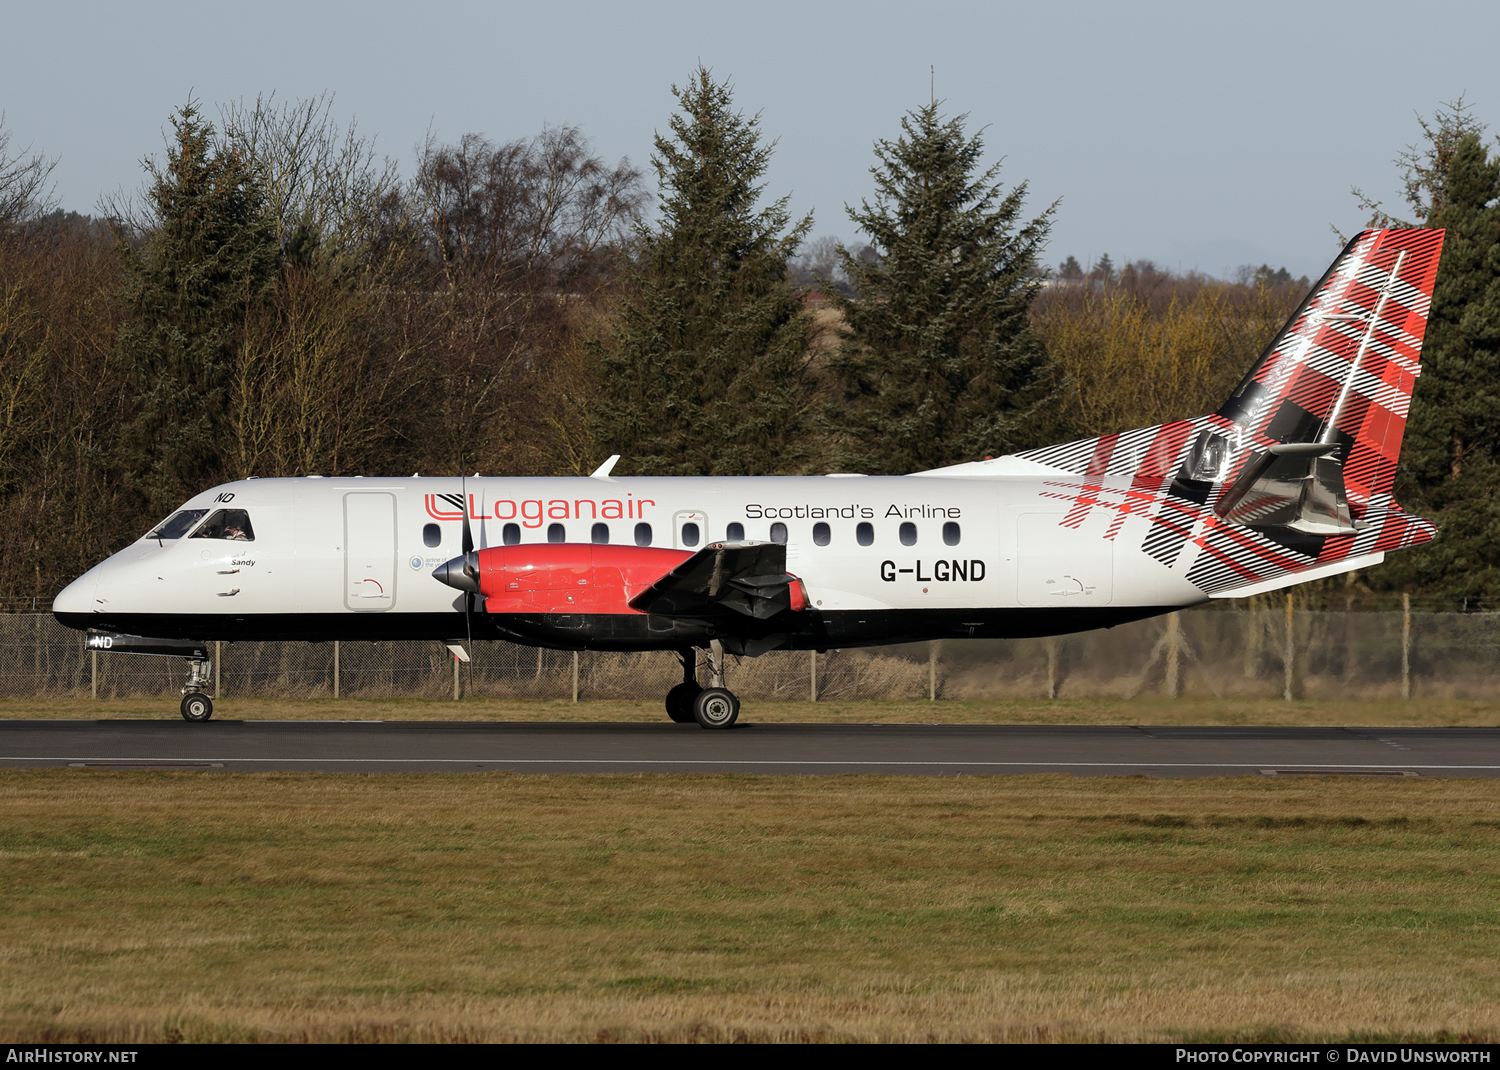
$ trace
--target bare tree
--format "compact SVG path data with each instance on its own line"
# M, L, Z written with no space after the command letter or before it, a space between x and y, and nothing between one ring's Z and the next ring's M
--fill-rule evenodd
M519 274L538 276L556 284L586 271L602 248L623 243L647 197L640 172L625 158L612 168L590 152L590 145L577 127L549 127L535 137L496 146L479 134L467 134L454 146L440 145L430 136L419 159L414 198L423 206L426 230L445 268L514 279Z
M32 152L30 145L16 150L11 149L11 133L5 126L5 114L0 111L0 232L4 232L17 223L53 208L52 188L48 183L57 161Z
M377 158L373 139L360 135L354 118L343 126L332 117L333 94L326 92L316 97L278 105L274 95L258 96L252 105L242 101L221 106L222 140L237 147L262 177L270 211L275 220L278 245L286 255L305 258L315 246L328 255L354 254L368 244L392 193L399 185L397 164L389 158Z

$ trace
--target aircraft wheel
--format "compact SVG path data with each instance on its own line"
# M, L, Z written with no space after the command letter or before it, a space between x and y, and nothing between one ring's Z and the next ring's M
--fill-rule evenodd
M211 699L206 695L196 692L191 692L183 697L180 708L182 717L189 722L199 723L208 721L212 717L213 707Z
M740 706L738 698L726 688L711 687L702 691L694 701L693 713L700 726L706 729L726 729L732 726L736 721Z
M677 723L691 723L695 721L694 702L703 689L697 683L680 683L668 691L665 701L666 710L671 720Z

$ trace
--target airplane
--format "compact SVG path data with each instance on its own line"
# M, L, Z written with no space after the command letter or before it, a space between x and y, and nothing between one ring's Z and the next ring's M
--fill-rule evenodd
M60 623L86 632L89 649L186 657L190 669L179 712L192 723L210 719L211 641L437 640L464 660L474 640L496 640L560 650L676 651L684 676L664 697L671 720L719 730L735 725L741 703L725 683L726 657L961 638L1028 638L1118 625L1221 598L1241 597L1376 565L1387 552L1430 541L1437 529L1395 505L1392 488L1443 241L1441 229L1366 230L1352 239L1221 407L1211 414L902 476L615 477L615 456L586 478L250 478L206 489L137 541L70 583L53 602ZM697 679L705 650L709 687Z

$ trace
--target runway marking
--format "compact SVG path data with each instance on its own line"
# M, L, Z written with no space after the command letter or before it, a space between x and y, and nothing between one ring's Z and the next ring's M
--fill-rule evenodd
M1190 768L1268 768L1264 762L1227 763L1177 762L1085 762L1064 760L1023 762L933 760L929 761L875 760L675 759L507 758L342 758L242 757L188 758L20 756L0 756L0 762L22 761L77 762L126 762L149 763L172 762L227 762L357 764L407 764L610 765L627 766L650 765L795 766L969 767ZM1370 764L1303 763L1307 769L1359 769L1363 770L1444 769L1500 770L1500 765L1403 763L1399 765L1381 766Z

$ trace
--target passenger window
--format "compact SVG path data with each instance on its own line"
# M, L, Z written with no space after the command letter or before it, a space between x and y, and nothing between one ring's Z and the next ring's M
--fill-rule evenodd
M816 545L821 546L825 546L829 545L831 537L830 528L828 524L824 522L819 522L813 526L813 540Z
M607 524L601 523L596 523L592 526L591 533L591 542L595 544L607 544L609 541L609 529Z
M424 525L423 532L423 542L426 547L434 548L440 545L441 539L441 533L439 525L432 523Z
M145 537L159 540L172 539L179 539L195 526L200 519L207 513L207 509L196 509L192 510L182 510L174 514Z
M506 523L502 530L502 539L504 545L518 545L521 540L521 531L519 526L514 523Z
M960 544L961 537L960 524L950 521L944 524L942 532L944 543L949 546L956 546Z
M652 528L650 524L642 522L635 525L634 534L634 538L636 546L650 546L652 542Z
M771 525L770 534L772 543L785 544L788 540L787 526L783 523L778 522Z
M917 529L915 524L911 522L902 522L899 528L899 538L902 545L909 546L915 545L917 541Z
M873 525L867 522L861 522L856 529L856 535L857 541L860 546L869 546L873 544L874 538Z
M566 534L564 525L556 523L549 525L547 532L547 541L550 543L564 543L566 540Z
M213 513L191 537L243 542L254 541L254 534L246 510L224 509Z
M694 547L698 544L700 537L700 532L699 527L696 523L688 522L683 525L681 530L682 536L682 541L685 546Z
M744 540L744 525L738 522L733 522L727 525L726 534L726 541L730 541L735 542Z

